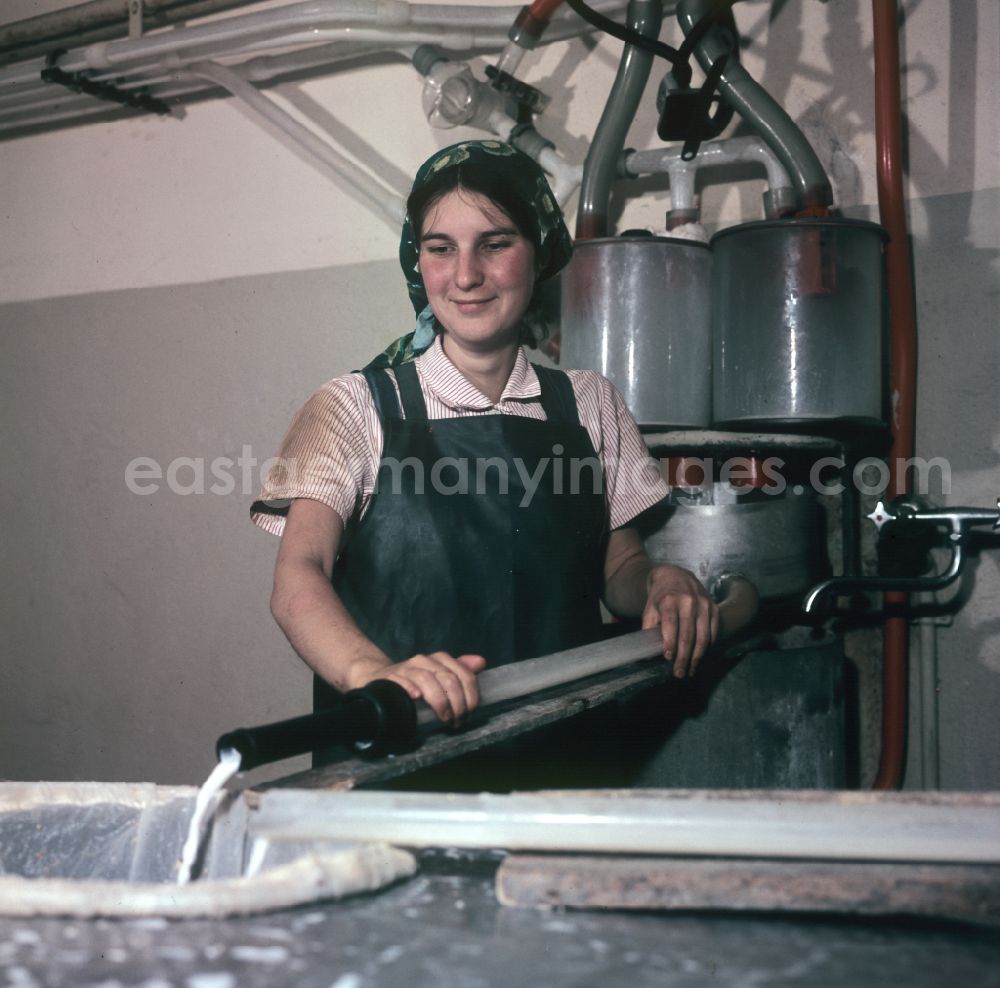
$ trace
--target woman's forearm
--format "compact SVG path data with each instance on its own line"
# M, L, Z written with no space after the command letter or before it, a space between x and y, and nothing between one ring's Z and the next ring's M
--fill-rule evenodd
M439 652L428 655L418 654L396 664L361 632L337 595L322 567L305 561L278 564L272 601L272 613L298 654L320 676L342 692L363 686L375 679L390 679L401 685L414 700L423 699L443 721L458 721L478 704L476 675L486 664L481 656L466 655L455 657Z
M674 660L674 674L679 677L691 674L716 635L718 619L716 606L695 576L681 567L651 562L637 533L632 528L613 530L609 539L605 563L605 603L614 614L623 617L641 616L643 627L660 626L662 634L664 655Z
M604 601L611 613L620 618L633 618L641 616L648 597L648 583L653 564L645 553L640 553L622 561L612 572L608 573L605 580Z
M322 678L341 691L361 686L377 676L378 671L392 665L391 659L363 634L340 600L321 567L308 559L293 559L278 562L271 601L271 611L276 621L300 657Z

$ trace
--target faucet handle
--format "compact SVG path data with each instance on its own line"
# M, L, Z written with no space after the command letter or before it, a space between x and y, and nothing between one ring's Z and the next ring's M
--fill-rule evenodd
M872 521L879 532L886 523L897 519L881 500L878 501L874 510L865 517Z
M933 508L916 498L906 496L895 499L888 507L880 500L873 511L866 517L873 522L880 533L884 525L896 521L937 525L947 527L950 531L950 538L954 541L964 538L972 526L989 525L994 529L1000 529L1000 498L997 499L997 510L971 507L955 507Z
M964 561L965 540L972 526L990 525L994 530L1000 530L1000 498L997 499L997 510L968 507L934 508L911 496L896 499L888 507L880 500L872 513L867 516L879 531L890 522L904 522L908 524L928 524L947 528L952 555L948 567L941 573L928 577L888 577L866 576L834 577L814 586L803 601L803 609L807 614L817 612L819 602L824 596L857 591L868 592L930 592L946 588L959 577Z

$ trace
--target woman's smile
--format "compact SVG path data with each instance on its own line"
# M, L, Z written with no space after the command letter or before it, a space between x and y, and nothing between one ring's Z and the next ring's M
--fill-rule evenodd
M480 311L490 304L496 297L491 298L477 299L452 299L452 302L462 310L468 312L473 312Z

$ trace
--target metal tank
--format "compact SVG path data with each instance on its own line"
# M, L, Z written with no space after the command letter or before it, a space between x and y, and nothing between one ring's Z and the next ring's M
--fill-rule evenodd
M815 493L805 491L800 495L770 496L741 503L701 504L678 502L662 511L668 517L662 526L647 534L643 542L653 562L675 564L690 570L708 587L725 572L737 572L747 576L763 599L801 594L828 574L824 521Z
M741 572L754 584L763 600L800 595L829 574L826 514L820 503L816 467L840 461L843 448L837 440L787 434L749 434L706 431L646 435L646 442L671 492L663 502L644 514L637 523L648 553L655 562L676 564L689 569L708 587L724 572Z
M715 428L821 431L825 434L884 426L883 370L883 228L870 222L836 218L805 218L748 223L721 231L712 238L713 423Z
M573 259L562 275L561 364L566 367L598 370L617 386L639 424L645 427L694 428L707 426L711 413L711 331L709 302L711 254L707 245L694 241L652 236L625 236L576 242Z

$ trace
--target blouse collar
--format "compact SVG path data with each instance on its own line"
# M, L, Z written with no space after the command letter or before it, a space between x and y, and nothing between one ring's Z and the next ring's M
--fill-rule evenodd
M440 334L432 346L417 358L415 362L426 389L447 406L457 409L489 410L505 402L537 400L540 395L540 385L534 369L528 360L523 346L518 348L514 366L499 401L495 404L464 376L445 354Z

